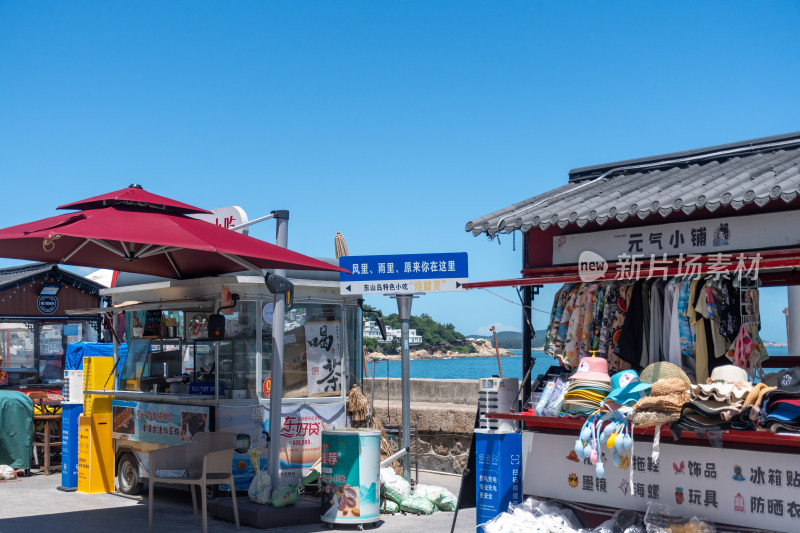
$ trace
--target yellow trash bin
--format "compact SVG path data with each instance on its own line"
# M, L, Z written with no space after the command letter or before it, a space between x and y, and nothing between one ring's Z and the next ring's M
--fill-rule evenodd
M111 436L111 415L106 413L87 416L81 415L79 419L78 438L79 445L78 464L78 491L86 493L105 493L114 491L114 448Z

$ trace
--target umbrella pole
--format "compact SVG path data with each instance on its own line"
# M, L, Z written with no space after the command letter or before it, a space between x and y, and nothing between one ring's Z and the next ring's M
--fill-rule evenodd
M268 471L275 487L280 486L279 479L279 463L281 443L280 431L282 426L282 410L284 343L285 301L285 293L275 293L274 300L272 338L271 379L271 387L269 417L269 432ZM276 245L284 248L288 247L288 211L274 211L277 224L276 231ZM285 269L275 269L275 274L281 276L287 275Z
M492 331L494 338L494 343L499 371L499 378L503 378L502 366L500 356L498 342L497 343L496 326L491 326L490 330Z

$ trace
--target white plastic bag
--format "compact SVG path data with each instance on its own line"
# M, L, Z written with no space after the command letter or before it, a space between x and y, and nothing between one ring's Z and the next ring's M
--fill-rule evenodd
M454 512L457 504L456 498L448 489L438 486L418 484L412 493L417 496L423 496L436 506L440 511Z
M399 504L411 494L411 487L409 482L402 477L395 474L393 470L388 467L383 467L380 472L380 478L383 485L381 491L383 496Z
M252 502L264 505L269 503L272 492L272 482L268 472L260 470L260 465L259 452L258 448L251 448L248 453L250 457L251 463L255 471L255 475L248 489L248 497Z
M7 465L0 465L0 480L11 480L16 478L14 469Z

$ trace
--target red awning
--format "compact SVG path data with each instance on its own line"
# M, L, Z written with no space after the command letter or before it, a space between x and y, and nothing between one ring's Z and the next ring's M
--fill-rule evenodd
M258 272L262 269L273 268L308 270L346 271L329 263L184 215L199 209L134 188L129 192L117 192L66 205L70 207L87 206L83 211L61 215L0 230L0 256L50 263L60 263L153 275L171 278L191 278L247 270Z

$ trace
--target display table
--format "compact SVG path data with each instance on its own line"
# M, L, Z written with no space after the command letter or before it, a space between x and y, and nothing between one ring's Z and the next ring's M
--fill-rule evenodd
M700 516L722 524L789 532L797 531L800 516L800 435L752 431L726 431L710 437L684 431L676 442L668 426L662 426L658 457L653 456L654 427L635 429L633 448L623 453L619 466L612 464L610 450L602 446L605 475L598 478L595 465L578 459L573 449L585 419L541 417L525 413L490 413L487 417L522 421L523 494L558 499L569 502L644 511L652 500L668 505L680 516Z

